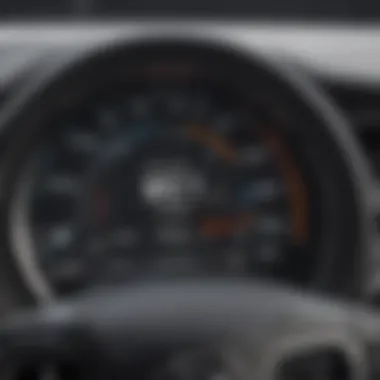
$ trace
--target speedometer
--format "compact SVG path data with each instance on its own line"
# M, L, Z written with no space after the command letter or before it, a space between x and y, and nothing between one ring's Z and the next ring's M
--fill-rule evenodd
M259 110L251 109L235 90L217 83L179 83L177 79L120 93L116 96L106 94L86 108L65 117L37 152L29 173L32 179L27 197L27 221L39 264L55 288L64 293L79 287L130 280L147 276L176 276L210 274L252 275L267 272L281 272L288 261L296 258L307 238L307 200L301 176L295 168L278 134L265 127L265 120L260 119Z
M305 285L340 290L354 285L351 280L357 271L355 259L360 238L358 207L362 199L355 186L366 181L353 181L359 174L351 165L351 144L349 155L339 142L347 129L336 127L338 117L313 87L272 63L206 44L184 41L152 41L131 46L127 44L64 64L47 80L44 73L32 101L26 94L24 112L14 114L9 135L20 136L16 145L9 144L5 156L3 191L7 230L5 246L9 247L18 269L34 293L43 300L100 286L158 278L213 276L264 277ZM342 272L341 257L348 263Z

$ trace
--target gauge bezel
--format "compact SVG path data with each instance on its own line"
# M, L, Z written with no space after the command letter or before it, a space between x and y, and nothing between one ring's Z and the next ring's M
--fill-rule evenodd
M113 81L118 82L122 76L131 74L126 68L143 60L164 59L198 60L214 66L221 72L230 74L227 79L236 83L254 96L254 89L258 79L271 88L270 96L279 95L279 106L286 111L288 102L304 119L305 125L288 124L281 132L286 135L298 162L303 162L309 177L308 186L317 186L319 192L324 232L318 244L321 257L315 276L309 285L315 289L347 295L358 295L361 291L361 271L360 255L366 251L365 227L368 223L368 212L365 199L367 179L365 166L345 121L317 88L299 72L294 72L294 68L257 55L248 55L243 52L211 42L188 39L162 39L123 42L114 46L83 53L44 70L39 71L20 94L6 106L0 117L0 125L9 140L4 156L4 165L1 172L2 180L1 198L3 231L2 241L4 265L12 270L18 287L24 296L32 296L43 302L53 300L52 295L38 287L25 268L20 267L20 256L14 253L16 242L22 240L19 235L13 237L15 224L11 221L20 183L19 174L30 158L29 154L44 135L44 130L53 116L73 107L87 95Z

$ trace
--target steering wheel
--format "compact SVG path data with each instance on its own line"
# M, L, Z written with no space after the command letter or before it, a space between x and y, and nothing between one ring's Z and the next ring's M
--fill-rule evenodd
M123 379L127 378L148 379L247 379L253 376L259 380L282 378L281 374L286 370L286 363L299 356L318 355L325 358L331 355L340 359L351 379L364 379L366 374L365 349L368 339L378 336L378 324L370 313L313 296L297 293L293 290L262 283L209 280L205 281L178 281L165 283L143 284L94 292L57 304L15 316L5 323L0 333L2 352L2 364L14 374L22 368L42 368L50 366L61 369L74 368L79 379ZM326 369L326 378L336 376L334 366Z

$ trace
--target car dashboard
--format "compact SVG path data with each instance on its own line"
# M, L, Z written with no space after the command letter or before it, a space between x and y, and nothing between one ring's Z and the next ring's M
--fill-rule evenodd
M376 303L380 295L380 55L380 31L378 27L298 23L240 22L135 19L117 22L5 23L0 26L0 190L1 225L0 307L5 312L26 303L47 302L93 287L179 276L266 277L322 292Z

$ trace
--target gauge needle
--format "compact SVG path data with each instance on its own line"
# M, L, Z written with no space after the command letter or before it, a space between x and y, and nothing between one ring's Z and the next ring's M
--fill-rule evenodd
M201 226L201 230L203 235L214 238L231 236L236 233L242 232L252 225L254 219L252 215L248 214L244 214L234 217L211 217L204 220Z
M237 163L237 156L234 148L230 146L226 140L221 136L201 126L196 125L192 125L188 127L189 139L193 140L203 144L211 150L228 161L233 163Z

